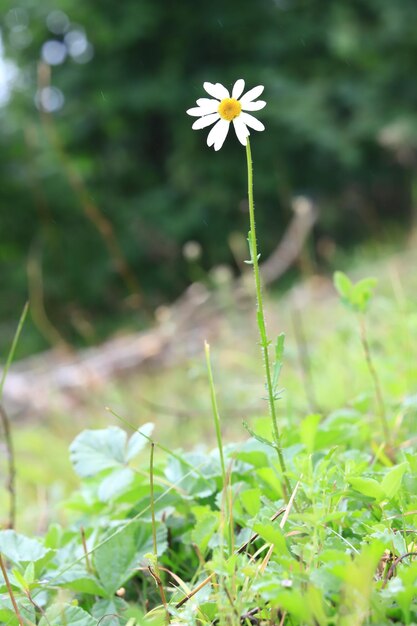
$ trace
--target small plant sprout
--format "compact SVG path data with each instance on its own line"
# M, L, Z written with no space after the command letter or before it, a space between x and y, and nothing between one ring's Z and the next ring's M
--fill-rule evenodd
M343 304L358 315L360 333L360 337L368 369L373 382L376 401L386 444L389 447L391 438L387 420L385 404L379 379L373 360L368 339L365 317L377 283L376 279L371 277L365 278L354 284L351 281L343 272L337 271L334 275L334 285L340 296Z
M241 144L246 146L248 137L250 133L249 128L259 131L264 131L264 125L247 111L256 111L265 107L266 102L257 99L265 89L262 85L256 86L243 95L245 84L244 79L238 79L234 84L231 95L224 86L219 83L214 84L206 81L203 86L205 90L212 98L201 98L196 101L197 106L187 110L187 114L200 118L193 123L192 128L196 130L215 124L207 136L207 143L209 147L213 146L216 151L220 150L228 134L231 122L232 122L238 139Z
M291 487L288 477L283 453L275 403L279 396L276 391L276 384L269 357L269 349L270 341L267 335L262 294L261 278L259 268L259 255L257 245L253 191L253 169L248 126L257 130L264 130L264 125L246 111L259 110L265 106L266 102L255 99L260 96L264 89L261 85L255 87L242 96L245 84L244 79L239 79L234 84L231 95L227 89L219 83L214 84L205 82L204 88L214 99L204 98L197 100L197 107L186 110L189 115L201 117L193 124L192 129L200 129L215 123L207 138L207 144L217 150L222 147L232 121L239 141L246 147L247 172L248 180L248 196L250 228L248 236L250 259L247 263L252 265L254 277L257 307L257 320L266 381L267 398L274 442L272 446L276 449L283 478L283 493L288 497L291 492ZM283 348L283 336L278 343Z

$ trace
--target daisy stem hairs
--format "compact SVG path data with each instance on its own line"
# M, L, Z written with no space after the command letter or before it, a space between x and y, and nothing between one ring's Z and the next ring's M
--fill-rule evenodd
M260 341L265 373L267 395L269 412L271 421L275 446L285 486L286 496L288 497L291 492L291 486L287 474L285 462L282 449L282 445L275 404L276 398L276 394L274 388L269 355L269 347L270 343L267 334L264 311L261 280L258 262L259 258L256 233L255 212L253 194L253 168L249 136L246 143L247 172L248 180L248 196L250 227L248 237L251 259L251 263L253 267L257 307L257 319Z

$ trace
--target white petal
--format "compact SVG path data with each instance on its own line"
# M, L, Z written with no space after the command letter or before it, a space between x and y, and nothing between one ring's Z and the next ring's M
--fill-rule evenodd
M215 139L214 149L217 151L221 148L227 136L230 126L230 122L221 119L218 125L220 125L216 135L216 141Z
M210 148L215 142L216 136L217 129L216 131L218 124L219 126L221 119L219 122L215 124L215 125L210 131L207 137L207 144Z
M202 116L205 114L204 109L203 109L199 107L194 107L189 109L185 112L189 115L194 116Z
M244 122L241 118L241 114L240 116L234 119L233 122L236 134L239 141L242 145L246 146L247 142L247 138L249 134L250 134L248 129Z
M239 117L248 126L258 131L263 131L265 128L264 124L258 120L253 116L247 113L243 112L242 112Z
M206 112L205 113L205 114L217 112L219 105L219 101L217 100L205 98L201 98L197 100L197 105Z
M221 149L220 148L223 143L229 129L230 123L225 120L220 119L211 130L207 138L207 144L210 148L213 144L215 150Z
M256 87L255 87L242 96L240 100L242 106L246 103L254 100L260 96L264 89L264 86L260 85Z
M258 101L248 102L246 104L242 103L242 110L247 111L256 111L261 109L265 107L266 103L265 101L257 100Z
M191 128L195 130L204 128L212 124L219 119L220 119L220 115L218 113L214 113L202 117L194 122Z
M225 87L219 83L214 84L209 82L204 82L203 86L206 92L213 97L219 100L230 97L229 91Z
M245 81L242 79L238 79L235 83L233 87L232 94L232 98L239 99L243 92L245 85Z

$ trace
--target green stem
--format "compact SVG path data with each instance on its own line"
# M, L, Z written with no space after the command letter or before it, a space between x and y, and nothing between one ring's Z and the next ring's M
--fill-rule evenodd
M259 331L260 341L265 373L269 412L272 424L273 433L279 462L287 493L287 498L291 492L291 486L286 471L286 467L283 454L280 434L276 412L275 401L275 396L273 387L270 362L269 357L269 341L267 335L262 294L261 281L258 260L258 251L256 235L255 214L253 195L253 172L251 152L249 139L248 137L246 147L248 182L248 194L250 225L249 238L251 258L254 272L254 277L256 293L257 309L257 320Z
M29 304L30 303L26 302L19 320L18 324L12 343L12 345L7 357L6 363L3 370L0 381L0 402L3 395L3 391L4 385L6 378L14 357L15 352L26 318L29 308Z
M221 430L220 423L220 417L217 402L213 375L212 372L210 356L210 347L206 340L205 345L205 351L207 368L210 390L212 407L212 411L214 419L217 442L219 453L223 484L223 491L225 504L226 520L228 531L228 556L231 556L233 549L233 538L231 514L231 509L228 490L228 479L224 456Z
M151 510L152 530L153 552L156 560L157 557L157 540L156 525L155 514L154 491L154 453L155 445L152 440L150 450L150 506Z
M364 352L365 358L374 386L376 400L378 409L378 413L380 418L384 434L386 446L390 446L391 442L391 437L387 419L385 404L379 379L373 360L368 340L366 326L364 316L360 316L359 320L361 341Z

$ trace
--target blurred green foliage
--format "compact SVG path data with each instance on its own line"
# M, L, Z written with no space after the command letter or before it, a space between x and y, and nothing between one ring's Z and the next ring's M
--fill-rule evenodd
M181 247L190 239L201 243L203 269L224 262L233 263L227 235L247 232L245 156L241 146L230 138L217 154L205 146L206 131L193 132L185 110L203 95L202 84L205 80L229 85L242 76L249 87L264 83L267 106L260 116L268 129L253 140L259 235L265 255L275 246L291 216L291 197L302 192L315 199L321 212L314 240L328 236L344 244L378 232L393 220L410 223L417 138L415 60L417 55L416 0L348 0L331 3L320 0L214 0L210 2L135 0L88 2L77 0L18 0L4 7L1 31L5 53L20 68L8 106L0 109L2 156L0 163L0 290L0 319L15 324L25 299L29 274L33 316L48 342L58 340L42 313L42 299L52 325L66 340L87 343L108 331L107 320L139 319L132 293L140 292L140 312L177 296L191 278ZM35 340L31 349L41 348L42 340ZM52 40L62 45L44 48Z

